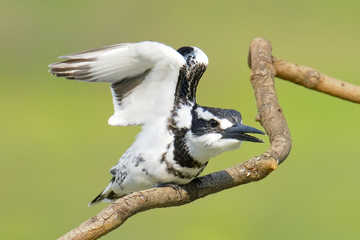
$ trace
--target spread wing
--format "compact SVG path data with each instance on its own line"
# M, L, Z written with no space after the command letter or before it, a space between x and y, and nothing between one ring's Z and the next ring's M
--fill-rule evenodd
M60 58L68 60L62 62L51 64L49 72L60 77L89 82L105 82L112 83L111 90L113 96L114 110L114 114L109 120L109 124L114 126L141 125L156 117L158 118L162 116L167 117L173 107L175 91L180 69L186 64L184 57L172 48L163 44L156 42L142 42L138 43L133 43L119 44L73 54L62 56Z

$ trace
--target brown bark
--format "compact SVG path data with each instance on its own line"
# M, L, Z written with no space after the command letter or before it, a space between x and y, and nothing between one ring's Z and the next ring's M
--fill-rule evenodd
M312 68L304 66L300 66L277 59L273 57L273 62L276 72L277 72L276 77L287 80L310 89L311 89L328 94L332 96L356 103L360 103L360 87L337 79L331 77L321 73Z

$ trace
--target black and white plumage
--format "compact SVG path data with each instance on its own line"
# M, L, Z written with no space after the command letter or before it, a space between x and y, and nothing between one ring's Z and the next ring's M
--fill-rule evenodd
M159 42L147 42L119 44L59 57L67 60L63 62L55 63L50 65L50 72L60 77L90 82L107 82L112 84L111 89L115 113L108 121L110 125L118 126L141 125L142 129L132 146L122 156L116 166L112 167L110 171L113 177L108 185L89 205L95 204L101 201L113 201L129 193L167 184L183 185L189 182L200 174L206 166L209 159L226 151L234 150L240 147L241 141L261 142L263 141L245 133L265 134L261 131L242 124L241 114L235 110L204 107L196 104L196 90L198 83L208 64L208 59L204 52L195 47L182 47L177 51Z

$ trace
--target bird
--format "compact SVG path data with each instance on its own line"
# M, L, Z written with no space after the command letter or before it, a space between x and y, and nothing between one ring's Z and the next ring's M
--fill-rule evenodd
M209 61L207 55L199 48L192 46L185 46L176 50L171 47L161 43L152 41L144 41L136 43L122 43L80 52L59 57L65 61L51 64L49 72L58 77L63 77L67 79L89 82L102 82L111 83L111 90L114 109L114 114L109 118L108 123L114 126L124 126L141 125L141 130L134 142L122 156L116 165L110 169L111 179L106 188L93 200L89 203L89 207L102 202L112 202L131 193L155 187L171 186L175 188L188 183L200 175L208 163L210 159L226 151L232 151L238 149L243 141L254 142L264 142L248 133L266 134L261 130L242 124L242 115L236 110L201 106L196 103L196 92L199 81L206 69Z

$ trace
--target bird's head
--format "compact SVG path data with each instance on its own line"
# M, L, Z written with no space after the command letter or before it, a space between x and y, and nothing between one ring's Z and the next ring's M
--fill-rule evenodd
M241 115L237 110L202 107L197 105L193 109L191 114L192 116L190 129L185 136L187 145L190 155L199 160L205 160L220 154L226 151L231 151L239 148L242 141L257 142L263 142L262 140L246 134L248 133L265 134L264 132L249 126L243 125Z

